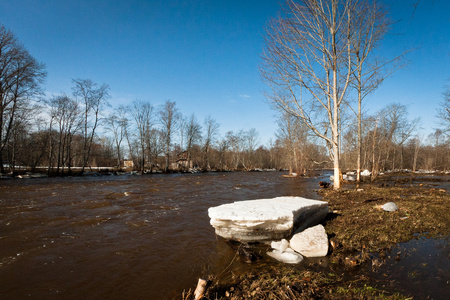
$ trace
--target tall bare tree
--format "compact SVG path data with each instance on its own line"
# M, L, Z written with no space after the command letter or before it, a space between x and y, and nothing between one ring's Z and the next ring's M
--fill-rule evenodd
M100 112L103 106L106 104L109 97L109 86L105 84L100 86L89 79L73 79L74 86L73 89L73 93L75 97L79 97L83 107L83 142L82 165L82 173L88 164L92 145L96 130L99 122Z
M180 115L176 106L176 103L169 100L167 100L164 105L160 108L159 113L159 118L162 128L162 133L164 141L165 147L165 172L168 172L169 168L170 160L170 153L172 138L177 123L180 117Z
M247 170L251 170L255 168L255 157L254 159L256 149L257 149L259 142L259 133L253 128L252 127L249 131L245 131L243 135L243 142L244 148L243 146L245 160L243 160L245 169Z
M144 102L135 100L137 101L133 101L131 109L131 113L135 121L138 133L138 140L140 148L140 160L139 165L142 173L144 171L146 162L145 158L147 155L146 151L148 147L147 146L153 125L153 106L148 102Z
M357 121L358 125L357 144L358 151L357 156L357 181L360 181L362 146L362 100L369 94L378 88L381 83L390 75L403 64L403 56L406 52L401 55L389 60L386 60L380 57L376 57L374 53L383 37L388 30L389 26L389 21L386 16L386 11L376 0L359 0L357 4L358 8L354 16L351 20L352 35L350 40L354 57L351 62L353 71L353 78L352 85L356 91L357 95Z
M121 165L122 155L121 145L124 138L128 120L126 116L127 110L125 106L121 105L111 114L109 116L106 120L107 130L113 132L113 140L115 147L117 159L117 168L119 169Z
M203 151L204 155L203 162L203 169L205 170L209 170L211 169L209 160L209 156L211 148L217 136L220 125L215 119L208 115L204 121L205 134L204 138Z
M263 61L261 69L263 78L272 90L268 97L272 104L277 108L298 118L329 145L330 156L333 162L334 172L334 188L340 188L339 141L339 127L341 108L352 74L351 64L352 58L351 39L353 32L352 19L356 13L356 0L305 0L301 1L287 0L283 16L277 19L272 20L267 29L266 38L266 51L262 54Z
M194 114L192 114L188 120L186 128L187 148L187 153L188 167L191 168L191 158L192 160L191 150L195 143L201 140L201 126L197 121Z
M444 98L442 102L441 101L440 106L438 109L438 117L440 121L440 125L443 127L443 131L447 134L448 137L450 137L450 85L448 85L447 87L446 85L446 90L443 94Z
M15 117L22 108L28 106L28 101L32 98L38 95L41 91L40 86L46 77L45 66L32 57L16 38L12 32L0 24L0 171L4 173L3 151L9 140L14 123Z
M56 127L56 131L58 135L55 148L51 145L52 149L56 148L56 173L64 174L64 168L67 166L69 172L70 172L72 157L73 157L72 148L73 137L78 131L81 125L79 116L80 112L78 102L63 94L61 95L55 96L49 101L51 121L50 128ZM52 167L52 161L51 156L53 155L52 150L50 151L49 166L49 172Z
M283 164L289 168L289 174L295 173L297 174L301 174L305 173L306 163L306 156L304 152L307 147L307 129L299 120L299 119L288 114L285 113L280 115L277 122L278 124L278 128L276 132L276 137L283 147L285 152Z

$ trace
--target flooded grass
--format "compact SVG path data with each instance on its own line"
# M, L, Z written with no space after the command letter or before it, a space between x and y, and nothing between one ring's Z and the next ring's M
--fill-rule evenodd
M394 185L385 183L390 180L385 178L373 184L364 184L357 187L348 185L341 191L325 189L319 191L325 201L327 201L332 212L323 223L330 240L330 252L325 260L312 260L300 267L293 267L285 265L269 266L263 270L259 269L239 276L232 275L232 281L227 283L213 282L204 299L383 299L411 299L409 291L402 291L387 283L391 279L388 273L377 277L386 279L376 279L377 276L367 276L369 268L373 273L383 266L406 258L408 250L400 251L398 245L412 240L429 239L445 240L449 236L450 220L447 215L450 208L450 198L445 189L440 189L439 185L415 184L408 178L396 178ZM393 212L384 211L381 206L388 202L394 202L399 209ZM419 276L414 271L408 271L405 275L409 281ZM188 299L192 291L183 294L183 299ZM396 272L394 267L390 272Z
M383 252L398 243L405 242L420 235L425 234L430 237L443 236L448 235L450 230L448 214L444 213L450 208L450 198L444 190L432 188L390 187L381 187L365 186L361 192L356 189L337 192L330 190L322 191L325 201L328 201L333 213L330 218L325 224L326 231L337 246L333 253L336 257L351 252ZM388 202L393 202L400 208L394 212L389 212L382 210L381 206Z

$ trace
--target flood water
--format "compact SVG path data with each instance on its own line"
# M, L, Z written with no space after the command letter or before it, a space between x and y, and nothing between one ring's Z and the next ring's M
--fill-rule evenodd
M320 199L314 191L322 177L308 178L283 178L279 172L183 174L164 175L80 177L9 180L0 182L0 298L38 298L42 299L55 298L73 299L88 298L123 298L168 299L180 297L182 290L195 287L198 277L219 272L229 264L231 251L221 240L216 238L207 213L209 207L240 200L267 198L286 195L299 195L310 198Z
M217 238L209 222L207 211L209 207L240 200L268 198L279 196L300 196L315 199L321 199L315 191L320 180L328 180L329 173L309 178L284 178L280 172L181 174L163 175L82 177L29 179L0 181L0 298L5 299L179 299L184 289L194 288L199 277L213 275L225 282L227 277L254 268L264 268L267 264L278 265L273 260L265 259L251 266L234 259L234 251L223 239ZM441 255L448 265L448 251ZM402 279L395 279L398 285L402 286ZM406 275L410 270L401 265Z

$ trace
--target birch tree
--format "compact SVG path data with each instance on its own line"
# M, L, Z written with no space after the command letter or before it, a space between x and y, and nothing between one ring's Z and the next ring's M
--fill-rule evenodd
M403 64L403 57L406 52L390 60L386 60L381 57L377 57L374 52L377 48L384 35L388 30L389 26L389 22L386 15L386 11L377 1L367 0L360 0L355 14L351 21L352 34L351 37L351 44L352 52L354 56L352 60L353 77L352 86L355 90L357 95L357 139L357 181L360 181L362 146L362 102L364 98L378 88L383 81Z
M261 69L263 78L271 90L267 96L274 107L300 119L313 133L325 141L329 148L330 157L333 162L334 172L334 189L340 189L339 140L339 127L341 108L352 74L351 64L352 56L351 43L352 29L352 19L356 12L357 0L305 0L301 1L287 0L283 16L272 20L266 31L266 49L262 55L263 61Z

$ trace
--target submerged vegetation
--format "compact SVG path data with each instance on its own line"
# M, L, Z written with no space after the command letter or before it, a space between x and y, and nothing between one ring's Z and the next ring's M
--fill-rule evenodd
M328 203L332 212L323 223L330 239L330 251L326 260L307 260L298 266L282 265L271 266L238 276L231 274L232 281L226 283L214 282L205 296L206 299L340 299L408 299L409 295L404 295L399 291L381 286L366 276L364 271L371 268L373 272L377 272L378 268L385 263L394 245L424 236L431 238L440 238L450 235L450 221L445 212L450 210L450 197L446 191L433 184L410 184L413 178L401 176L392 182L391 177L381 177L378 181L357 186L345 185L343 190L322 189L318 191ZM399 208L396 212L386 212L380 207L387 202L395 202ZM184 293L183 298L187 300L190 293Z

